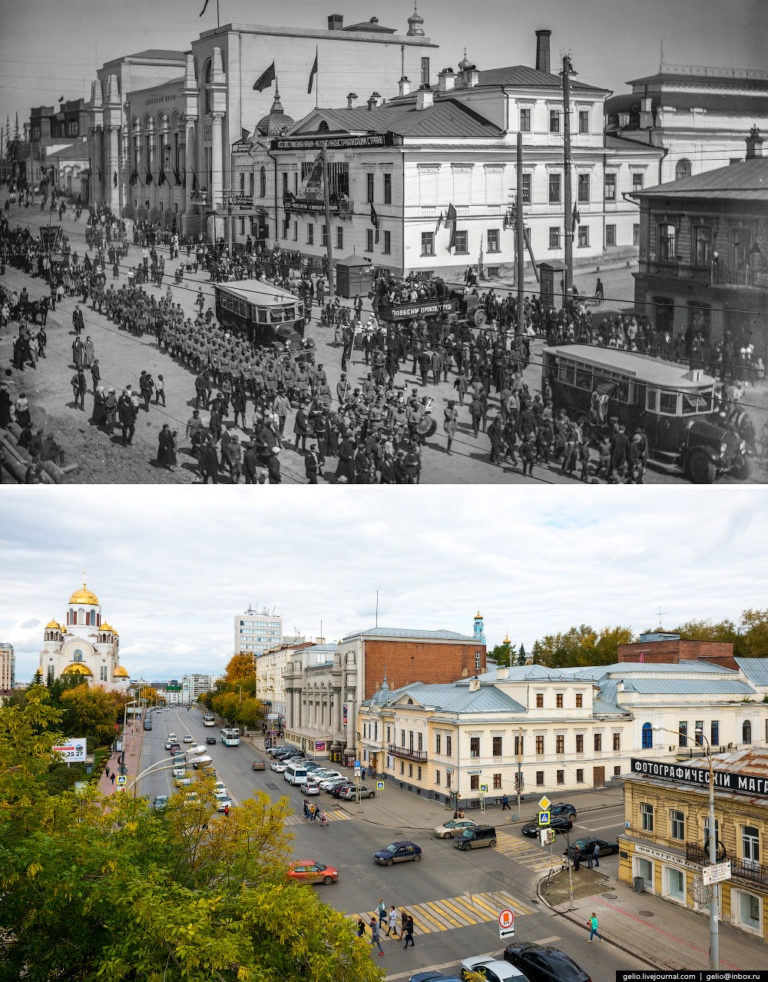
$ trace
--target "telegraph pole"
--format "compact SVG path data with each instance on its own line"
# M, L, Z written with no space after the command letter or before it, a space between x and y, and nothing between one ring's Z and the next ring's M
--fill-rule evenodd
M516 246L517 268L517 313L516 334L522 334L524 299L524 224L523 201L523 163L522 132L518 131L517 136L517 147L516 166L517 170L516 195Z
M564 140L564 220L565 254L564 292L563 303L571 299L573 282L573 250L571 172L570 115L569 76L573 71L569 55L564 55L562 71L563 97Z
M327 158L327 149L326 140L321 140L322 152L322 164L323 190L325 214L327 234L326 237L326 250L328 269L328 296L329 302L333 302L335 295L333 259L332 233L329 196Z

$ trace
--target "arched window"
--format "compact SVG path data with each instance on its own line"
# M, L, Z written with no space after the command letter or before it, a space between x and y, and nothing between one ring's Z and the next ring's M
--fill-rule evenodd
M676 163L675 174L675 179L678 180L690 177L692 173L692 166L690 160L686 158L682 158Z
M642 744L641 742L642 749L652 749L653 744L652 741L652 728L651 723L647 722L642 725Z
M262 165L260 169L260 197L262 198L266 197L266 168Z
M748 720L743 723L742 730L742 742L746 744L751 744L752 740L751 735L751 722Z

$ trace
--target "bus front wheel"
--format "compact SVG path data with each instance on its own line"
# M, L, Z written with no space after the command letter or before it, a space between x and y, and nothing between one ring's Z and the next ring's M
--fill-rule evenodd
M688 474L692 482L698 484L710 484L714 482L716 475L716 467L704 451L698 450L692 453L688 460L687 468Z

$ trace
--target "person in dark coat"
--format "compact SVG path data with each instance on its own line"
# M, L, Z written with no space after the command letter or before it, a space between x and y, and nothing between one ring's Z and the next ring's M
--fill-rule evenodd
M203 484L207 484L210 476L213 484L218 483L218 476L219 464L218 457L215 446L210 437L206 437L200 446L198 453L198 462Z
M352 439L348 435L341 440L339 447L338 462L336 473L337 480L344 476L347 483L354 483L355 477L354 459L355 453L355 445Z
M171 471L175 470L176 462L176 449L174 435L170 429L169 423L163 424L158 439L158 464Z
M131 444L135 431L135 423L137 414L137 410L127 390L124 390L118 401L117 410L119 420L122 431L122 439L123 445Z
M306 451L306 440L309 435L309 425L304 407L301 403L297 411L294 426L294 431L296 439L296 451Z
M106 422L107 415L106 394L102 386L98 386L95 391L94 396L94 400L91 420L95 425L100 426Z
M7 428L11 420L12 416L11 412L12 402L9 390L7 384L3 382L0 385L0 428Z
M306 475L310 484L318 484L318 476L321 472L320 462L317 452L317 446L312 444L309 452L305 459L305 469Z

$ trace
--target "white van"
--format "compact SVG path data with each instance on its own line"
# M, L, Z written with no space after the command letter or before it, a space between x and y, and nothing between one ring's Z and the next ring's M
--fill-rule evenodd
M285 780L294 785L302 784L307 780L307 771L305 766L300 764L289 764L284 773Z

